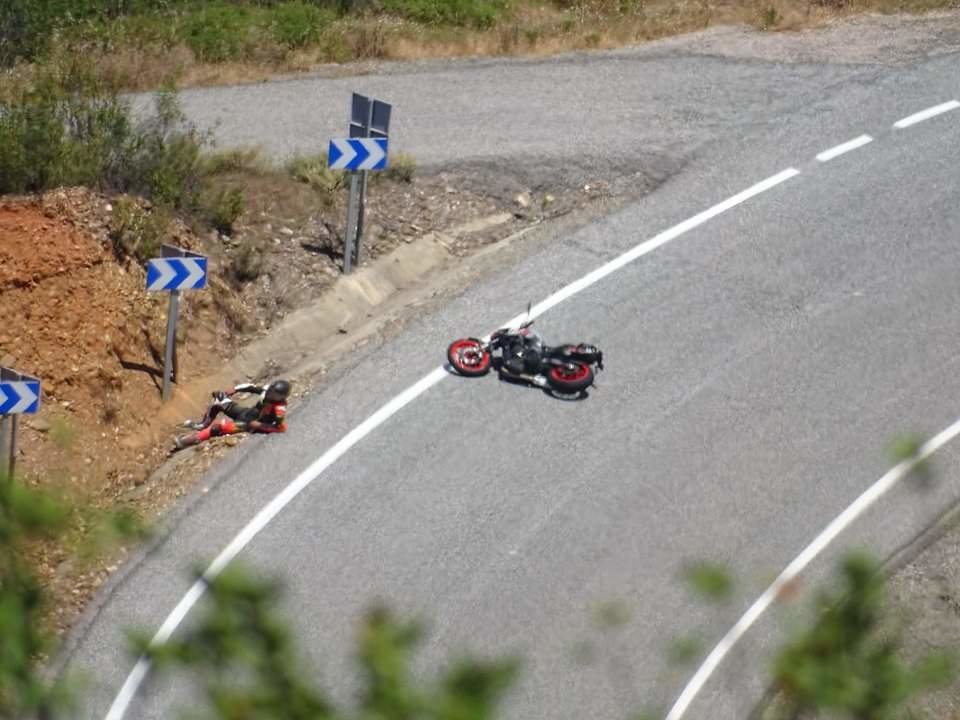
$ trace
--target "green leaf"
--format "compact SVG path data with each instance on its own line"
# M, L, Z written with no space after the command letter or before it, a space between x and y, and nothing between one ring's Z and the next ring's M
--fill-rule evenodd
M695 594L705 601L716 603L726 601L731 597L733 589L733 578L721 564L703 561L686 565L683 572L685 579Z

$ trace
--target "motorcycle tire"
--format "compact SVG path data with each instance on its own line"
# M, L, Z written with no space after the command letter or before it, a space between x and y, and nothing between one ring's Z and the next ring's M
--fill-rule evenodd
M492 361L491 354L484 347L482 342L475 338L461 338L451 343L447 351L447 357L449 364L458 374L469 377L475 377L485 375L490 371Z
M594 383L594 372L590 365L574 361L568 364L573 366L573 369L563 366L554 365L549 368L547 375L548 382L551 387L559 392L566 393L576 393L584 391Z

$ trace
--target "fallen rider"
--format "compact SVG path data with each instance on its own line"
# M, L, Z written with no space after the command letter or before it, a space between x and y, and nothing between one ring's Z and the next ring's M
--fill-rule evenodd
M277 380L264 387L249 383L241 384L228 391L217 391L213 393L214 401L208 409L203 419L199 421L186 421L183 426L191 428L196 432L175 439L174 451L198 444L211 438L243 432L266 433L285 432L287 428L285 419L287 403L291 387L289 381ZM231 398L239 393L260 395L259 400L255 406L249 407L241 405ZM227 417L217 419L221 412Z

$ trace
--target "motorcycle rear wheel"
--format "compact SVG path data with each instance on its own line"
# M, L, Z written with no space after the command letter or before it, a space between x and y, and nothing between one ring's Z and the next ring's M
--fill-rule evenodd
M567 364L573 367L559 366L560 365L550 367L547 377L549 385L558 392L567 393L576 393L585 390L594 383L594 372L590 365L573 361Z

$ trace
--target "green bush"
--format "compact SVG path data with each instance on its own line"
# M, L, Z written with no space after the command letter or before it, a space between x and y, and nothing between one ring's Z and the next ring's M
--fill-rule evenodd
M0 193L41 191L65 185L82 185L145 195L176 210L195 210L203 180L202 153L207 139L186 122L171 91L159 92L155 115L140 125L134 125L129 107L120 99L117 90L82 59L75 58L44 66L33 79L7 89L0 100Z
M296 180L309 185L318 191L331 194L346 187L347 175L344 171L333 170L328 167L328 160L326 152L310 156L298 156L289 161L287 168L290 175Z
M156 9L164 9L170 4L162 0L3 0L0 4L0 67L9 66L18 58L33 60L43 53L52 35L59 30L76 28L83 24L98 20L104 24L128 13L141 13Z
M248 238L239 247L231 260L230 266L235 279L242 283L257 279L263 271L264 261L262 248L254 241Z
M268 159L264 157L262 150L258 147L249 147L247 148L233 148L205 154L202 161L203 171L205 175L213 176L236 172L244 172L256 174L262 174L271 170L271 165Z
M506 3L502 0L382 0L384 9L395 14L426 24L438 24L482 28L488 28L494 25L499 14L506 10Z
M416 163L413 157L409 155L400 153L394 156L389 159L388 167L383 174L386 178L407 183L411 183L416 171Z
M209 224L218 231L226 235L232 234L236 222L243 213L245 204L243 193L238 189L224 189L214 195L208 202L207 213Z
M167 236L170 225L170 217L161 207L151 212L147 212L131 198L121 198L117 202L112 212L108 231L113 247L114 254L119 258L132 257L144 263L148 260L159 256L161 246Z
M7 193L41 190L62 185L99 185L112 176L123 166L130 143L135 134L127 107L120 101L116 92L96 76L91 67L78 60L72 60L63 65L44 68L33 80L8 89L0 103L0 192Z
M191 13L186 19L183 30L185 42L199 59L209 62L222 62L240 57L251 46L251 35L255 21L254 13L247 7L217 2L209 5L198 11Z
M139 127L128 148L124 164L112 184L117 189L146 195L161 204L180 211L193 212L199 208L199 198L204 186L203 150L209 139L187 123L173 91L165 90L157 94L155 115Z
M319 40L321 31L335 20L335 15L332 11L319 9L316 5L298 1L282 3L272 11L272 30L275 41L287 49L298 49L315 43Z
M149 11L142 14L136 14L88 25L84 29L109 47L127 45L125 46L143 47L152 46L169 49L181 42L182 25L167 14L159 11Z

